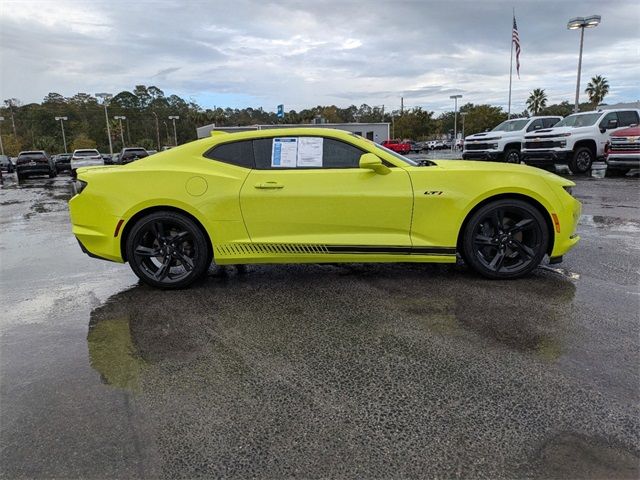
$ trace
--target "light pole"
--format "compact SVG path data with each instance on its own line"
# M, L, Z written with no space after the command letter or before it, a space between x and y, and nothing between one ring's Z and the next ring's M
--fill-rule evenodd
M4 155L4 150L2 140L2 134L0 130L0 154L3 155ZM4 117L2 116L0 116L0 122L4 121Z
M177 146L177 136L175 120L179 119L181 117L177 116L169 116L168 119L172 120L173 124L174 134L174 145Z
M584 34L584 28L594 28L601 22L601 16L597 15L593 15L588 17L577 17L570 20L567 25L568 29L572 30L581 29L580 42L580 46L577 79L575 99L574 112L576 114L579 110L579 104L580 84L581 70Z
M465 117L467 116L468 112L461 112L460 114L462 118L462 139L464 143L465 135Z
M462 98L462 94L458 94L456 95L452 95L451 94L450 99L454 99L454 137L451 148L452 152L454 149L455 143L457 139L457 102L458 98Z
M123 129L122 120L126 120L126 116L114 116L115 121L116 120L119 120L120 131L121 135L122 148L125 148L124 136Z
M64 152L67 153L67 147L65 134L63 122L68 120L68 117L64 116L65 117L55 117L55 120L60 122L64 147Z
M110 155L113 155L113 149L108 116L107 107L108 103L113 96L108 93L97 93L95 96L103 99L107 129L108 139L109 143Z

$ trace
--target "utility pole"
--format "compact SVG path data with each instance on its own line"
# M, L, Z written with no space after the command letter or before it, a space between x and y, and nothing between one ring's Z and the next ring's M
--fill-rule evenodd
M55 117L55 120L60 122L64 147L64 152L67 153L67 147L65 134L63 122L68 120L68 117L64 116L65 117Z
M127 136L128 141L129 145L133 145L132 144L130 133L130 130L129 119L127 118L126 120Z
M108 103L112 97L112 95L108 93L99 93L95 95L98 98L102 98L103 100L107 130L108 138L110 153L113 157L113 149L111 136L107 108Z
M168 119L172 120L173 124L174 134L174 145L177 146L177 134L175 120L179 119L181 117L177 116L169 116Z
M126 116L114 116L115 121L116 120L119 120L120 131L121 137L122 146L123 150L125 148L124 135L123 129L122 120L126 120Z
M400 114L402 117L404 109L403 97L401 97L401 110L400 108L401 112Z
M450 98L455 100L454 101L454 139L453 139L451 148L452 152L453 152L457 138L457 102L458 98L462 98L462 94L458 94L456 95L451 95Z
M158 117L155 111L152 111L153 116L154 114L155 120L156 131L157 141L157 150L159 151L161 150L160 139L159 126L159 122Z
M14 104L13 99L7 99L6 102L9 108L11 117L13 133L15 138L17 138L16 126L15 125L14 115L13 108Z
M4 150L2 140L2 134L0 130L0 154L3 155L4 155ZM4 121L4 117L0 116L0 122Z

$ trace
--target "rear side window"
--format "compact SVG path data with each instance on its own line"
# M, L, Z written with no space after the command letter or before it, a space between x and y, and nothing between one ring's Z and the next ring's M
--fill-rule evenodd
M638 113L634 111L622 111L618 113L619 127L629 126L634 124L637 125L639 124L638 117Z
M227 143L217 146L206 152L204 155L207 158L227 163L241 167L250 169L254 168L254 161L253 140L245 140L247 141L242 141Z
M365 152L356 147L344 142L330 138L322 137L322 166L316 166L312 167L306 166L302 167L298 166L292 168L305 169L314 168L318 169L359 168L359 162L361 155ZM267 170L272 168L273 138L267 138L254 140L255 169Z

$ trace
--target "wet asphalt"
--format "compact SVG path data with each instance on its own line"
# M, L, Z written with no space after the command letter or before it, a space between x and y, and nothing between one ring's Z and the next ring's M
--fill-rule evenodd
M54 179L31 179L19 185L10 177L0 189L0 478L186 478L203 477L398 478L637 478L640 474L640 334L640 191L638 178L577 179L575 193L585 205L580 225L581 243L561 265L541 268L524 280L486 281L469 272L463 265L306 265L212 268L207 279L187 291L167 292L140 285L127 266L92 259L81 253L70 231L66 201L70 196L69 177Z

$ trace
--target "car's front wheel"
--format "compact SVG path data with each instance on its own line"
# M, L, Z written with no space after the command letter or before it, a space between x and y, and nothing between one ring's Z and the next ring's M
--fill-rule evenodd
M594 153L590 148L586 147L580 147L576 149L569 163L569 167L572 173L577 174L581 174L585 173L590 169L592 164L594 160Z
M497 279L521 277L529 273L540 264L546 252L549 239L548 227L540 212L526 201L506 199L489 203L477 210L467 222L463 235L462 243L463 257L472 268L485 277Z
M144 282L155 287L173 289L186 287L202 276L207 270L210 257L207 242L204 234L195 222L186 216L175 212L163 211L150 214L137 221L128 234L126 241L126 255L132 269L137 276Z
M512 163L519 164L520 162L520 152L516 149L509 149L505 152L504 157L504 161L507 163Z

